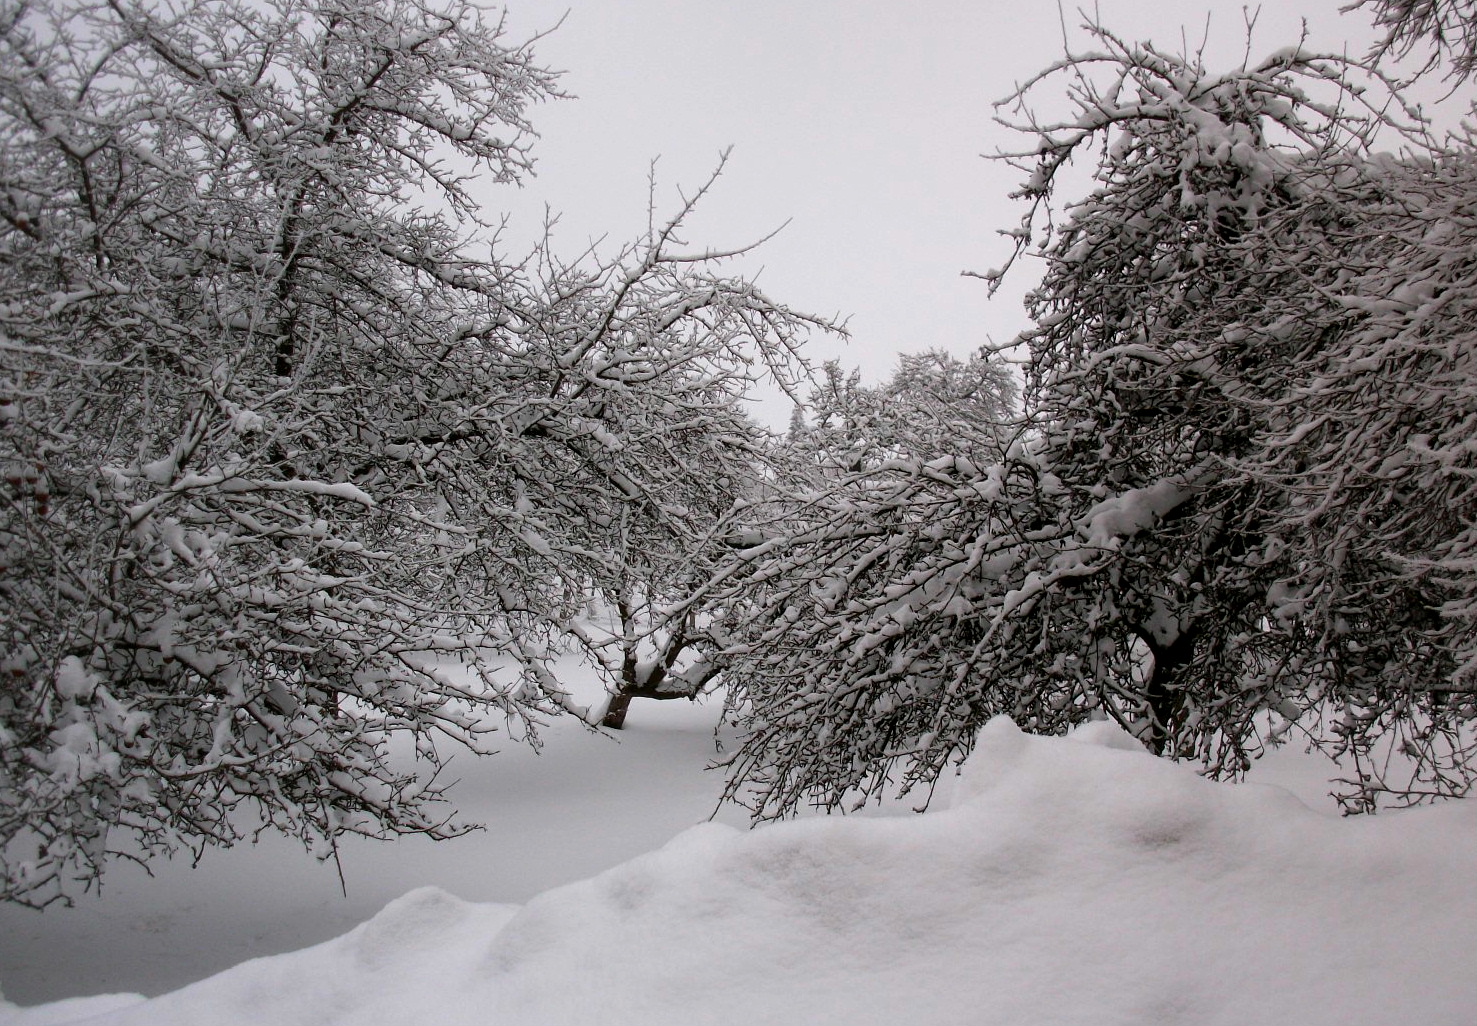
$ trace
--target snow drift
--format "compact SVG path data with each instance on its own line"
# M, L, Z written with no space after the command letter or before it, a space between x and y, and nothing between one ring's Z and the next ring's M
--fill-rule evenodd
M299 952L255 960L172 994L119 1007L121 997L0 1011L0 1023L65 1022L81 1013L110 1026L241 1024L639 1024L649 1026L755 1023L950 1024L1381 1024L1401 1021L1470 1026L1477 1003L1477 806L1467 803L1345 821L1315 813L1277 787L1215 784L1145 753L1114 728L1095 724L1065 740L1031 738L999 719L985 729L976 753L923 817L802 820L751 832L713 825L690 829L664 848L580 883L549 891L521 907L465 903L436 888L413 891L344 937Z

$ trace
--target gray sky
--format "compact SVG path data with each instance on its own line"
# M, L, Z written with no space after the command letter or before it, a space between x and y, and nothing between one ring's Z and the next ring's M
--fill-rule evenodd
M578 97L536 110L538 174L516 197L494 189L488 204L512 212L515 236L533 237L545 203L561 216L555 244L565 254L606 233L612 244L636 237L646 223L648 169L657 157L659 214L674 207L677 188L700 185L730 145L731 163L687 235L694 247L727 247L755 240L789 220L786 230L733 268L753 276L772 297L807 312L846 317L854 340L844 348L817 347L816 358L835 354L874 382L891 370L898 352L940 346L962 355L988 340L1006 341L1025 324L1019 298L1029 283L1023 275L991 302L982 282L959 275L965 269L983 271L1003 261L1009 246L995 233L1016 223L1021 211L1006 197L1018 175L981 156L1015 144L1011 134L993 122L993 102L1063 51L1062 20L1055 4L980 0L514 0L507 6L510 37L520 39L565 21L536 47L542 63L565 71L564 88ZM1162 49L1205 48L1212 68L1239 65L1246 50L1246 10L1238 3L1100 0L1097 17L1122 37L1154 40ZM1252 59L1296 42L1306 18L1310 49L1363 52L1372 36L1366 14L1339 15L1340 0L1302 0L1295 4L1269 4L1256 15ZM1089 48L1074 7L1065 18L1075 48ZM764 418L782 424L788 407L776 406Z

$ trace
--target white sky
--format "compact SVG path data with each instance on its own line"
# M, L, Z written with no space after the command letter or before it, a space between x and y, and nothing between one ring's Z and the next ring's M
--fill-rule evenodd
M1016 144L1011 134L993 122L993 102L1063 52L1062 20L1055 3L972 0L515 0L507 6L510 38L522 38L565 21L536 48L543 64L567 71L563 87L579 98L536 109L538 174L517 196L494 190L488 205L512 212L515 235L534 236L545 204L562 216L555 243L564 254L603 234L614 244L637 237L646 222L648 165L657 157L659 214L674 209L677 188L700 185L725 147L734 148L729 167L687 235L694 248L727 247L756 240L789 220L784 232L733 268L751 276L775 299L807 312L847 319L854 339L846 348L817 347L815 357L837 355L875 382L893 367L897 353L938 346L963 355L987 340L1006 341L1023 326L1024 275L992 302L983 283L959 273L999 265L1009 249L996 232L1017 223L1021 210L1006 198L1018 174L981 156ZM1239 3L1100 0L1097 18L1122 37L1153 40L1163 49L1197 49L1205 38L1211 68L1238 65L1246 49L1246 11ZM1340 0L1303 0L1295 4L1268 4L1256 16L1252 59L1296 42L1305 18L1312 50L1363 52L1373 36L1365 13L1339 14ZM1066 10L1075 48L1089 49L1074 7ZM765 409L765 419L782 426L788 406Z

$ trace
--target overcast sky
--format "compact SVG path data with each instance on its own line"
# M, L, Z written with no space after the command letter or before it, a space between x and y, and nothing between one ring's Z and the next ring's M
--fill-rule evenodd
M787 221L784 231L734 268L753 275L772 297L804 311L847 319L854 340L844 349L816 349L817 357L834 354L875 382L891 369L898 353L938 346L962 355L990 339L1006 341L1024 325L1020 302L1026 279L989 301L984 284L959 272L995 267L1009 251L997 231L1015 224L1021 213L1006 197L1019 176L982 156L1017 144L994 120L993 102L1063 52L1063 22L1055 4L1020 0L611 0L514 0L508 6L509 36L517 40L564 22L536 47L542 63L565 71L564 88L578 97L536 110L538 173L517 198L492 189L489 205L513 211L515 230L532 233L542 203L561 215L556 244L567 253L595 236L633 239L646 224L648 165L658 158L659 205L670 212L679 186L694 187L706 179L724 148L733 147L729 166L688 233L694 247L726 247L760 238ZM1236 3L1100 0L1097 17L1122 37L1154 40L1162 49L1205 48L1211 67L1239 66L1246 50L1248 10ZM1310 49L1363 53L1373 36L1365 13L1339 14L1340 0L1303 0L1261 8L1251 44L1253 59L1296 42L1306 18ZM1071 41L1084 49L1083 16L1068 6L1065 20ZM766 419L784 421L781 408L766 410Z

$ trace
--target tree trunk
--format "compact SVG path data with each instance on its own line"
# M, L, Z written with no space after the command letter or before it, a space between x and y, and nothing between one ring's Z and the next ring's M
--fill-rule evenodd
M610 703L601 722L602 727L610 729L622 730L628 709L633 697L629 692L622 690L611 697Z
M1184 699L1183 680L1185 671L1192 663L1194 652L1194 631L1187 631L1168 645L1151 645L1154 664L1145 692L1150 715L1149 747L1157 755L1173 754L1172 747L1175 732L1183 716Z

